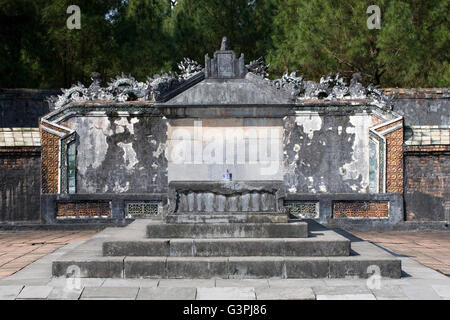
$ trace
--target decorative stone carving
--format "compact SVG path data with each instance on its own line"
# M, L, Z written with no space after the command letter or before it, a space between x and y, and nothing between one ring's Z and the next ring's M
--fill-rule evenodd
M251 61L249 64L245 65L248 71L260 76L263 78L266 78L270 75L267 73L268 67L269 69L270 64L267 64L267 66L264 62L263 57L261 57L256 60Z
M223 37L222 39L221 46L220 50L223 51L231 50L230 49L228 43L227 37Z
M63 94L56 97L51 97L47 100L57 109L71 102L82 101L97 101L95 100L124 102L127 101L157 101L166 93L176 88L189 79L202 72L203 68L195 61L185 57L184 60L178 64L181 74L161 72L162 74L147 78L147 82L140 82L131 76L127 76L123 74L111 80L106 88L101 88L100 74L94 72L91 77L92 81L91 85L87 89L83 84L79 83L68 89L62 89Z
M122 75L117 77L110 82L105 90L106 92L105 97L109 98L113 97L114 100L122 102L127 101L144 100L148 100L148 92L149 88L148 83L139 82L135 80L132 76L125 76L122 72ZM101 87L99 91L102 91Z
M78 83L71 88L66 90L62 89L63 94L54 99L50 98L52 103L53 101L55 106L57 108L58 108L70 101L84 101L89 100L88 94L86 89L83 84L79 83Z
M203 67L197 62L193 60L188 58L184 58L183 61L178 64L178 67L181 73L180 76L183 79L187 79L191 77L192 76L197 74L203 70Z
M221 44L221 49L215 52L213 58L209 58L208 54L205 55L205 78L214 78L218 79L235 78L244 78L247 72L244 62L244 56L242 53L239 59L237 59L233 50L229 50L227 39L228 38L224 37Z
M318 83L311 81L303 81L303 76L297 76L295 71L290 73L286 70L281 78L272 81L272 85L278 89L286 90L299 99L324 99L328 100L347 99L371 99L374 103L379 104L385 108L391 108L393 97L386 96L379 90L371 84L366 88L360 82L362 78L360 74L358 73L353 74L349 87L346 83L337 73L334 77L331 73L326 77L322 77Z
M163 94L174 89L180 85L185 79L178 77L177 73L166 73L164 72L160 75L157 74L152 77L147 79L147 83L151 92L153 100L157 101L161 98Z
M288 70L286 70L281 78L273 81L272 84L274 86L278 89L284 89L290 92L292 96L297 96L303 92L304 92L304 89L303 76L297 77L296 75L296 71L292 72L289 74Z
M194 212L205 213L215 211L228 213L233 212L277 212L282 213L283 206L281 197L278 191L282 189L280 181L239 181L225 182L203 181L176 181L169 184L169 214L178 213Z
M392 101L395 96L385 96L382 92L372 85L365 87L361 84L361 75L357 73L353 75L349 85L337 73L334 77L331 73L326 77L322 77L318 83L313 81L304 81L302 76L297 76L296 71L290 73L286 70L280 79L271 81L267 79L269 64L266 65L261 57L245 65L243 53L238 59L233 51L229 49L227 38L223 37L221 45L221 49L215 52L213 58L209 58L207 53L205 57L205 69L195 61L185 57L178 65L181 74L170 72L147 78L147 82L139 82L132 77L122 74L111 81L106 88L101 88L100 76L97 72L92 74L92 83L87 89L81 82L67 90L62 89L63 94L57 97L51 97L48 101L58 109L68 103L76 101L92 101L99 100L124 102L129 101L165 101L178 92L203 79L199 74L204 70L204 78L223 79L243 79L249 71L260 77L279 90L284 90L293 100L300 99L308 100L321 99L332 100L353 99L369 99L381 107L387 109L392 109Z

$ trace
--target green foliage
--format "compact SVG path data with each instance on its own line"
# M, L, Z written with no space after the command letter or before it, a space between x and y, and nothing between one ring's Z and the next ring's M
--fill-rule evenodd
M380 53L377 63L385 65L386 73L383 77L383 82L393 86L426 87L424 86L448 87L450 82L450 68L449 63L450 43L449 22L450 2L437 0L419 1L390 1L384 16L385 23L382 27L378 41L378 46Z
M126 5L122 5L113 24L116 47L116 66L114 71L117 75L122 72L131 74L136 78L142 80L170 66L171 53L170 49L174 49L170 35L164 29L165 21L171 16L171 10L169 1L163 0L129 0Z
M31 56L35 55L35 49L39 38L34 35L34 31L39 24L39 20L37 16L38 10L33 0L0 0L0 86L19 87L24 86L25 83L30 83L32 87L38 85L34 76L33 71L37 68Z
M218 50L222 37L226 35L235 54L245 53L246 62L264 56L271 64L270 73L272 77L281 75L286 69L297 70L309 79L318 80L322 75L338 72L348 78L355 72L360 72L366 84L370 82L386 87L448 87L450 82L449 4L449 0L380 0L375 3L381 7L381 29L369 30L365 24L369 15L365 11L371 3L363 0L111 0L78 0L77 4L81 10L81 30L70 30L66 27L67 9L74 2L67 0L0 0L0 87L34 87L49 88L68 87L77 82L90 83L90 73L99 71L105 81L122 72L141 80L163 70L174 70L182 57L190 57L203 64L205 54Z
M93 1L87 0L77 2L81 10L81 29L68 29L65 22L70 15L66 13L67 7L74 2L69 0L48 1L41 7L42 41L42 50L38 58L43 70L41 86L46 87L62 86L67 87L79 81L86 83L89 79L90 74L95 71L99 72L104 75L109 73L112 54L117 47L113 37L112 29L109 21L105 19L105 15L112 10L118 1L114 0Z
M236 54L245 53L247 59L254 59L266 54L271 45L271 38L272 22L276 9L275 0L257 0L253 1L243 0L179 0L174 9L169 24L174 43L177 47L176 57L179 61L183 56L188 56L200 62L204 60L205 53L211 54L218 49L223 36L227 36L229 42Z
M274 49L270 50L268 56L272 66L272 73L278 74L286 69L296 69L310 77L316 79L331 72L338 72L349 78L353 72L361 72L366 83L371 82L385 87L390 86L416 87L423 86L449 86L449 23L448 18L449 2L440 0L414 1L382 0L377 2L381 10L381 29L367 29L366 22L369 16L366 12L369 2L358 0L279 0L280 9L275 19L275 29L273 35Z

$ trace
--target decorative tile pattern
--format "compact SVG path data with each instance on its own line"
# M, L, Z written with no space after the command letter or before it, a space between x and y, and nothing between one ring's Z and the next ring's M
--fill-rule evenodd
M435 153L450 152L450 144L448 145L406 145L405 150L405 152L410 153Z
M336 218L387 218L388 216L389 207L388 202L350 201L339 201L333 203L333 217Z
M411 88L407 89L403 88L384 88L382 90L385 95L390 96L395 95L397 99L406 99L417 98L424 99L422 98L429 99L441 99L450 96L449 88Z
M111 212L110 203L105 201L91 201L87 202L59 202L57 205L57 217L61 218L62 217L98 217L100 218L109 217Z
M403 193L403 125L403 118L401 118L396 121L389 123L385 126L381 126L375 129L378 133L383 134L386 141L386 181L385 192L390 193Z
M42 149L41 153L42 165L42 193L58 193L58 178L59 144L59 137L43 130L41 131L42 143Z
M0 147L35 147L41 145L40 140L39 128L0 128Z
M443 126L412 126L408 128L405 132L405 144L409 146L426 145L450 145L450 126L441 125Z
M403 127L390 133L386 134L387 147L386 158L386 192L391 193L403 193L403 175L404 171L403 164Z
M317 202L299 201L295 202L290 202L285 204L286 210L287 208L288 213L298 218L319 218L319 203Z
M142 203L128 203L127 206L127 215L132 215L130 216L137 217L154 216L158 215L158 203L140 202Z
M41 154L42 162L42 193L58 193L59 177L59 159L61 150L60 149L60 137L47 131L42 127L46 127L52 130L57 131L63 133L68 133L67 131L50 124L46 123L41 123L41 138L42 150ZM62 154L63 158L62 161L65 165L66 152ZM65 149L65 144L63 146Z

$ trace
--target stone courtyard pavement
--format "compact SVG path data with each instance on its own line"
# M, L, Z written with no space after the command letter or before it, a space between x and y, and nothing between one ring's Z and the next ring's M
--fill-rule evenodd
M0 231L0 279L11 275L44 256L69 243L76 241L83 241L92 237L97 231Z
M360 238L380 245L396 253L413 259L424 265L440 272L450 277L450 231L391 231L389 232L350 232L354 235Z
M399 279L381 279L379 283L362 279L246 279L239 280L213 279L106 279L93 278L81 279L51 278L51 262L63 255L93 235L96 231L30 231L28 232L0 232L0 252L2 279L0 279L0 300L25 299L125 299L151 300L155 299L200 300L268 300L272 299L335 300L362 299L367 300L390 299L450 299L450 278L412 259L422 259L423 263L436 264L435 260L447 266L450 255L449 244L449 236L447 232L386 232L380 233L370 232L352 233L361 238L374 241L379 245L397 253L402 262L403 277ZM434 260L426 261L427 257Z

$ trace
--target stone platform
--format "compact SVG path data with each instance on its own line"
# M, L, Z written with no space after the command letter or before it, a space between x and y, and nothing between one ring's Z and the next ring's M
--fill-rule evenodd
M233 279L256 278L345 278L349 277L366 278L371 275L374 269L379 269L381 277L394 278L401 278L401 261L387 252L368 242L351 242L341 235L316 223L299 222L283 224L168 224L163 222L140 219L124 228L108 228L91 239L54 261L52 267L52 276L66 276L69 269L82 278L214 278Z

